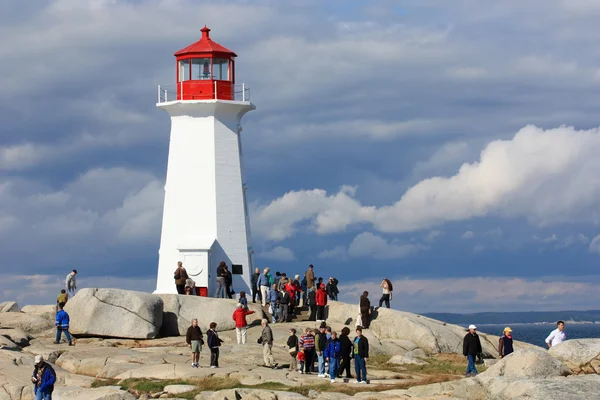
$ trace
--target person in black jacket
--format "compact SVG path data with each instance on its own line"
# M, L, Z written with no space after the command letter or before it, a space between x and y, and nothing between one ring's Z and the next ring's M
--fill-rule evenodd
M476 332L476 325L469 325L469 332L465 336L463 342L463 354L466 358L467 356L468 364L466 372L466 377L473 376L477 376L477 370L475 366L475 360L478 354L482 353L482 348L479 336Z
M362 323L362 328L368 329L370 324L370 320L371 308L370 300L368 298L369 293L365 290L360 298L359 304Z
M192 324L188 329L186 335L186 342L190 348L192 353L192 368L198 368L199 366L200 353L202 349L202 346L204 343L202 331L198 325L198 320L193 318Z
M226 264L224 268L225 270L225 275L226 293L226 297L230 299L232 299L232 294L233 296L234 292L232 289L232 274L229 270Z
M215 322L211 322L209 326L210 330L207 332L208 339L207 337L208 344L211 352L211 357L210 368L218 368L219 366L218 362L219 358L219 348L223 342L218 336L217 332L215 330L217 325Z
M261 299L261 295L257 284L258 282L258 278L260 275L260 270L259 268L255 268L255 270L252 276L251 275L252 296L252 302L256 304L256 300L257 296L260 302Z
M356 378L356 383L367 383L367 374L366 363L368 359L369 355L369 344L367 338L362 335L362 328L357 326L356 331L357 336L354 340L354 349L353 351L354 355Z
M338 372L338 378L342 378L342 375L345 370L347 380L352 378L350 368L351 361L353 354L353 345L351 341L348 336L350 334L350 330L348 327L344 327L341 332L339 339L340 343L340 350L341 364L340 368Z
M316 308L317 310L316 301L316 293L314 289L308 289L307 303L309 307L310 311L310 315L308 319L308 321L316 321Z
M288 352L292 359L290 364L289 371L295 371L297 368L297 356L299 348L299 341L296 335L296 329L292 328L288 337L287 342Z
M339 282L336 278L332 277L330 277L328 282L326 286L326 291L328 295L331 300L337 301L339 292L338 286Z
M216 298L224 298L226 289L226 280L227 276L226 269L226 263L222 260L216 270L216 278L218 286L215 295Z

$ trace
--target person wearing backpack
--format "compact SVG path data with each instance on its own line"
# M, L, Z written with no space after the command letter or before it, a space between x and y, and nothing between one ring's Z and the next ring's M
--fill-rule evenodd
M181 261L180 260L177 264L177 268L174 273L174 278L177 291L178 294L183 295L185 294L185 287L186 281L189 277L186 270L183 266Z
M512 330L510 327L506 327L503 332L503 336L499 340L499 344L498 351L501 359L510 354L514 351L513 344Z
M331 383L335 383L335 378L337 377L340 364L341 346L339 339L337 337L337 332L333 331L330 339L328 339L325 351L325 358L329 365L329 371L330 379Z
M382 282L380 286L381 286L383 293L381 298L379 301L379 308L381 308L384 302L388 310L390 307L390 302L392 299L392 295L393 287L391 282L389 279L385 278Z

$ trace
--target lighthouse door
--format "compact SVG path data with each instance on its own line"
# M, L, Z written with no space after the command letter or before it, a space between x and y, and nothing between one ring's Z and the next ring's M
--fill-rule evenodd
M191 279L195 280L196 287L200 289L201 294L207 293L209 277L209 255L208 251L187 251L182 253L183 264L187 271Z

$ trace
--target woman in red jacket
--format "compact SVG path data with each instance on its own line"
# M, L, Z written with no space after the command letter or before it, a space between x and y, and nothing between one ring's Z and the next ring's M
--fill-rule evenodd
M237 344L246 344L246 335L247 325L246 316L249 315L254 314L254 311L248 310L244 308L242 304L238 304L237 307L232 316L232 318L235 322L236 330Z
M319 321L325 321L325 307L327 304L327 293L325 289L325 285L321 284L316 293L316 301L317 309L316 320Z

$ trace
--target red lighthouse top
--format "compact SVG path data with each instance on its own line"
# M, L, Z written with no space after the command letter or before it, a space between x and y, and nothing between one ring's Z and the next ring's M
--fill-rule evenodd
M210 37L210 29L206 26L201 29L202 35L200 40L174 53L177 60L177 100L206 100L211 99L234 100L235 82L235 57L237 56L234 52L215 42Z

